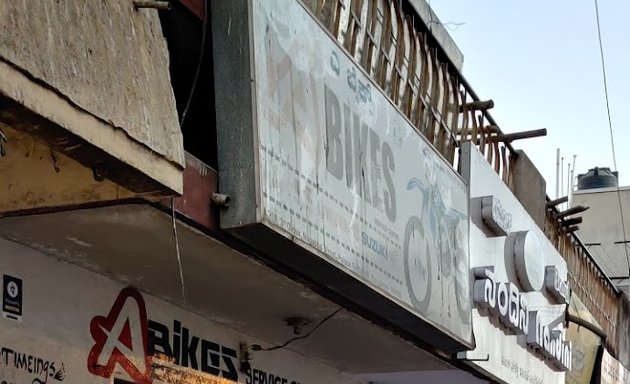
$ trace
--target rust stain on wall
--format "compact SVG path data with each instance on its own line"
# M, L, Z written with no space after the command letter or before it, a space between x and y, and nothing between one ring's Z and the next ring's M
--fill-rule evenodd
M174 199L175 209L181 214L210 230L219 230L219 211L217 207L211 203L212 194L218 191L218 176L216 171L201 161L186 153L186 167L183 173L184 187L182 196ZM171 204L170 198L161 200L162 205L170 208Z

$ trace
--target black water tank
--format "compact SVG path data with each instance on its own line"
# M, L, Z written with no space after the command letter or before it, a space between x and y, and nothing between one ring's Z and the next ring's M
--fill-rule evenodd
M584 190L598 188L603 188L616 187L618 182L618 172L613 172L608 168L601 168L595 167L584 174L578 175L578 190Z

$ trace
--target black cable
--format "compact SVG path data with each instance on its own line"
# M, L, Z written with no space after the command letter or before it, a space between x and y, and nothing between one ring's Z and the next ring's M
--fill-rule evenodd
M200 53L195 74L188 98L180 120L180 128L183 128L188 111L190 107L193 96L196 89L197 84L200 73L205 50L206 46L206 39L208 19L208 0L204 0L204 16L202 28L202 38L200 48Z
M617 171L617 165L615 147L613 131L610 108L605 62L601 31L599 13L598 0L594 0L596 16L597 28L601 63L606 106L607 112L609 129L613 160L614 170ZM619 184L619 180L617 180L617 195L621 221L622 231L624 243L627 243L625 224ZM624 250L629 274L630 276L630 258L627 247L624 247Z
M312 333L342 310L344 308L339 308L324 318L317 324L307 333L303 335L292 338L286 341L285 343L278 345L272 347L264 348L257 344L252 344L252 350L257 351L272 351L284 348L295 341L309 337Z

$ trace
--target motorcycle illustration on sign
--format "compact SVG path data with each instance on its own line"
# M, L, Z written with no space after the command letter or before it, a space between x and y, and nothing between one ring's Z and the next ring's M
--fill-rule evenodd
M469 278L466 247L467 215L446 205L444 196L449 193L438 179L444 171L435 161L427 160L425 164L425 182L415 177L409 180L406 187L407 192L419 191L421 197L420 214L411 216L408 220L405 231L403 253L405 278L411 301L415 307L422 311L427 311L432 297L437 294L431 290L440 287L442 296L454 288L459 316L465 323L470 323L470 305L466 289ZM441 280L441 284L434 283Z

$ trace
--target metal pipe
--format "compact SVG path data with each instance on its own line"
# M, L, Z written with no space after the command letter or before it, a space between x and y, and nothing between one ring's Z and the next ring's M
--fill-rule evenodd
M506 142L510 142L516 140L530 138L545 136L547 135L547 130L544 128L540 129L513 133L507 134L499 134L499 140Z
M576 218L572 218L562 221L562 225L565 227L569 227L574 225L582 223L583 220L582 217L574 217Z
M492 125L488 125L483 128L483 130L487 133L495 133L499 132L499 128L495 126ZM457 129L459 130L455 131L456 134L461 136L464 132L468 131L468 129ZM470 133L468 133L467 136L470 136Z
M568 201L568 197L565 196L565 197L558 198L554 200L547 202L546 205L548 208L557 206L558 205L564 203Z
M576 159L577 155L575 153L573 156L573 161L571 171L571 187L569 195L569 204L570 206L572 202L573 192L574 192L573 183L575 179L575 167Z
M468 103L465 104L460 106L460 112L463 112L465 110L471 110L488 111L486 110L491 109L494 107L494 103L492 99L491 99L483 101L479 100L478 100Z
M567 321L571 322L585 328L601 338L603 342L607 339L607 335L599 328L593 324L581 318L571 314L567 313Z
M561 219L568 216L579 213L583 212L589 209L589 207L585 207L579 205L561 212L556 215L556 219Z
M562 179L564 179L562 171L563 173L564 169L564 157L563 155L560 159L560 193L563 197L564 195L564 184L562 181Z
M556 191L555 198L558 199L559 197L559 179L560 159L560 148L557 148L556 165Z
M580 229L579 228L577 225L573 225L573 226L566 227L565 230L566 232L570 232L571 233L576 231Z
M169 1L147 0L133 0L134 7L137 9L144 8L151 8L159 10L171 10L171 4Z
M567 159L567 196L569 197L569 201L566 206L570 206L571 204L571 163L569 163L569 159Z
M213 193L211 198L212 202L221 208L226 209L230 206L231 202L231 199L229 195L217 193Z

